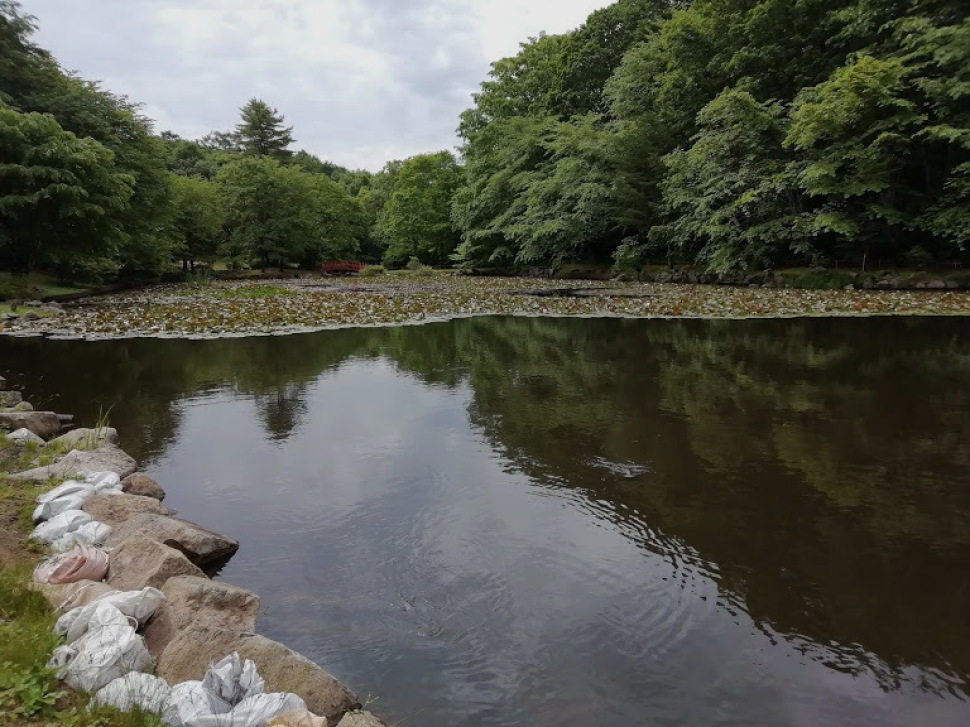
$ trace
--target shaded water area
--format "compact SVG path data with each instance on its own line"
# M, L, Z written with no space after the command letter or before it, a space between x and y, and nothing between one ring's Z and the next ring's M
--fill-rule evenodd
M261 631L314 658L346 682L390 723L428 727L684 725L970 725L970 324L967 319L843 319L727 321L480 318L414 327L333 331L297 336L200 341L138 340L92 342L0 339L0 370L38 405L76 414L87 425L107 406L128 450L156 475L182 515L240 539L243 546L220 576L262 594Z

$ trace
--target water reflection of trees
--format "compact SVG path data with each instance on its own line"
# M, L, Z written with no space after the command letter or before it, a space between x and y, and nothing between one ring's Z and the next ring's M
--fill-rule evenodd
M512 463L543 484L572 487L596 502L596 514L626 525L642 546L661 553L679 540L715 565L721 585L764 629L778 632L841 669L869 667L889 686L911 664L961 678L970 675L970 591L964 569L970 558L970 346L957 320L842 320L727 322L681 321L605 321L483 318L417 327L345 330L316 335L199 341L133 341L47 344L36 340L2 341L4 368L30 368L31 397L92 422L100 406L108 407L134 455L147 459L163 451L178 427L182 402L201 391L222 390L251 398L269 437L284 440L301 422L312 381L350 359L382 356L401 369L439 387L471 384L470 420ZM636 463L649 469L628 479L600 466L602 462Z

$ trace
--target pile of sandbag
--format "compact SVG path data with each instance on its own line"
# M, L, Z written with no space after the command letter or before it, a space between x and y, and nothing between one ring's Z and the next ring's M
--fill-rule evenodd
M252 661L243 661L236 652L217 663L210 665L202 681L189 681L170 687L164 680L147 674L129 673L110 682L94 694L92 706L112 706L126 712L136 708L160 715L166 725L186 727L267 727L271 722L280 727L326 727L326 720L309 712L303 700L293 693L265 693L265 684Z
M135 631L152 617L165 597L158 589L147 588L140 591L106 593L85 606L71 610L62 616L55 625L55 633L66 637L68 643L55 649L48 666L58 670L58 677L75 689L90 692L94 692L133 672L146 672L152 670L153 662L143 638Z
M285 715L303 715L319 724L319 719L310 714L303 699L292 693L265 693L265 684L252 661L242 661L236 652L217 663L210 665L202 681L188 681L172 687L168 703L162 714L163 721L170 725L182 725L186 727L263 727L273 720Z
M33 521L38 524L30 536L49 545L57 552L64 552L78 545L103 545L112 532L109 525L95 521L81 509L86 500L95 495L121 495L122 487L119 475L110 471L88 474L83 480L69 480L35 499L38 504L33 514Z

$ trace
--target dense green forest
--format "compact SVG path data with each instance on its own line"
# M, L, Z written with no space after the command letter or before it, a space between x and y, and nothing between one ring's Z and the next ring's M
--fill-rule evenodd
M294 134L279 112L255 98L242 107L238 127L191 141L155 129L136 104L62 69L51 55L31 41L35 23L14 1L0 7L0 269L19 271L50 269L65 279L155 278L166 271L220 260L231 266L317 266L321 261L352 257L397 267L417 258L425 264L511 268L589 262L632 268L649 263L697 264L714 271L790 266L901 266L922 268L970 262L970 18L962 0L618 0L569 34L533 38L514 57L498 61L459 123L460 154L444 151L388 163L380 173L349 170L295 149Z

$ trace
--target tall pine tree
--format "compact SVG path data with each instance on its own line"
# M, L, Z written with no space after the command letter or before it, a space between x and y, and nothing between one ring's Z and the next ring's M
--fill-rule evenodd
M288 159L292 153L288 148L294 141L292 134L292 127L285 127L283 117L278 111L259 99L254 98L241 108L241 122L237 125L235 133L241 150L248 155L270 157L280 160Z

